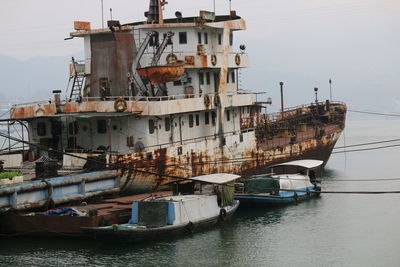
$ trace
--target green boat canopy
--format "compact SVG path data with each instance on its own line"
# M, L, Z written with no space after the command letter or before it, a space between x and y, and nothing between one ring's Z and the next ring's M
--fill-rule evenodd
M273 178L269 175L264 175L260 176L256 176L252 178L247 179L244 183L245 185L245 192L249 194L253 194L268 193L278 192L280 188L280 185L279 178Z

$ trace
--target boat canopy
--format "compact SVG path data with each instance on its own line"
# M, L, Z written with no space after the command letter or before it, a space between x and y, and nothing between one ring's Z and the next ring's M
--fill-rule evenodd
M201 182L213 184L225 184L240 178L240 176L235 174L221 173L214 173L216 174L212 174L199 176L189 178L189 179L197 182Z
M273 166L269 166L272 168L282 166L296 166L303 167L309 169L315 168L323 164L323 161L319 160L295 160L297 161L292 161L274 165Z

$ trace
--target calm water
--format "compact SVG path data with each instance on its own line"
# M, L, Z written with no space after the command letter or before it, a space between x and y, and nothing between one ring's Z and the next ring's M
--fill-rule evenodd
M333 195L327 194L318 199L312 200L291 206L269 210L257 209L239 210L232 221L214 229L202 232L190 237L139 245L104 244L93 241L60 239L0 239L0 265L17 266L35 265L41 266L181 266L400 266L400 195ZM373 151L332 155L323 175L323 190L400 190L400 181L368 182L342 182L337 179L386 178L400 177L400 167L399 147ZM353 120L348 122L345 137L339 141L338 146L343 145L344 140L349 144L396 138L400 138L400 120Z

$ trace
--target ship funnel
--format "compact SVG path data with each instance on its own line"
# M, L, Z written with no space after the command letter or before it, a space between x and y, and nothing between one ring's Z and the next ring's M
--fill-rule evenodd
M167 4L166 0L150 0L149 9L149 10L145 15L147 18L147 23L152 24L163 24L164 20L163 19L163 12L162 10L163 6Z

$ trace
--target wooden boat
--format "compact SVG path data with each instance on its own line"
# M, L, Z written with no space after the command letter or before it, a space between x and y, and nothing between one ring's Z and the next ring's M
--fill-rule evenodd
M320 195L321 185L317 183L314 170L323 164L323 161L317 160L298 160L270 166L273 173L273 168L279 168L300 169L300 172L293 174L285 174L275 175L272 173L253 176L246 180L244 184L236 184L235 199L239 200L244 205L260 204L266 206L295 203L299 201L316 197Z
M154 197L165 197L172 196L172 191L161 191L157 192L128 196L110 198L104 199L95 203L91 203L83 205L67 206L62 206L49 210L36 212L26 211L16 211L0 215L0 236L23 236L27 235L44 236L66 236L70 237L77 236L85 236L80 227L97 227L121 223L125 223L131 219L131 202Z
M152 198L140 201L133 201L132 206L131 218L128 224L115 224L110 226L100 227L82 227L83 231L90 234L95 238L106 239L129 241L134 241L153 240L168 236L188 234L196 231L202 228L211 226L229 219L239 206L239 201L234 199L234 180L241 176L231 174L219 173L189 178L192 182L183 184L179 183L175 184L174 195L169 197ZM199 191L193 192L196 184L201 184L197 187ZM204 187L203 184L209 184Z

